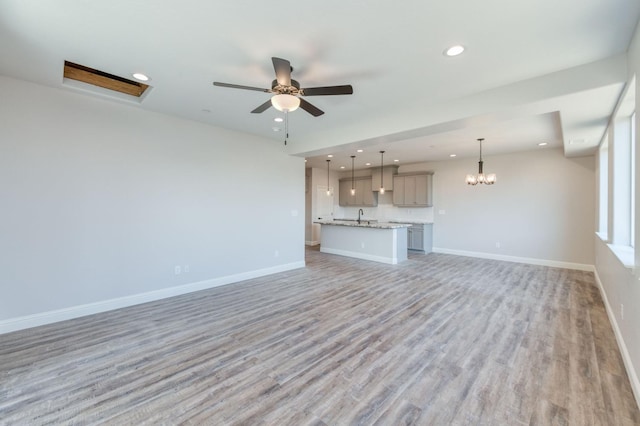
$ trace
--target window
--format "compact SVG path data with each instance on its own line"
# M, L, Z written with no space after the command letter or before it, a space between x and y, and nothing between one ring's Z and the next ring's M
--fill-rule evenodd
M631 166L632 162L631 147L631 116L626 114L621 117L615 119L613 130L613 144L610 144L609 153L613 156L608 163L613 166L610 170L610 175L613 180L613 185L609 187L612 191L613 212L612 210L612 229L610 229L609 241L618 246L631 246L630 235L631 221Z
M598 224L600 237L608 242L609 247L612 251L624 265L630 268L634 268L635 210L635 156L636 148L635 77L626 88L620 103L611 121L604 140L600 148L598 165L600 169L599 184L599 220Z
M630 234L629 239L631 247L634 247L635 237L635 185L636 175L635 171L636 155L636 114L635 111L631 116L631 129L630 158L630 230Z
M608 156L608 140L605 135L605 138L600 146L598 160L599 158L599 211L598 232L603 240L607 240L608 228Z

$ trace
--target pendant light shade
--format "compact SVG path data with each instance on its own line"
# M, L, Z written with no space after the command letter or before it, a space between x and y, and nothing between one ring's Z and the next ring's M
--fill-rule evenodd
M355 156L353 155L351 156L352 168L352 172L351 192L350 190L351 196L355 196L356 190L355 191L354 178L354 162Z
M384 184L383 179L383 160L385 151L380 151L381 157L381 183L379 191L380 194L384 194L385 192Z
M331 196L330 183L330 170L329 168L331 159L327 159L327 190L326 192L327 196Z
M481 184L492 185L496 183L496 176L494 173L488 174L484 174L483 170L482 149L482 144L483 138L479 138L480 152L478 174L476 175L468 174L465 181L469 185L474 185Z
M299 107L300 103L300 99L295 96L287 94L279 94L272 96L271 101L272 105L279 111L283 112L285 111L290 112L294 111Z

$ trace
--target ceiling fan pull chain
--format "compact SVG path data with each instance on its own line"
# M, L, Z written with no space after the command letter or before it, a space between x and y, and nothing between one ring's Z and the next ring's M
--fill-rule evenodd
M288 131L288 111L286 110L284 111L285 119L285 139L284 143L286 147L287 144L287 141L289 136Z

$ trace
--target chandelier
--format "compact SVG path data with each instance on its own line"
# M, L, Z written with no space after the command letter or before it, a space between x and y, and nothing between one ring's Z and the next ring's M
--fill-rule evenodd
M479 167L477 177L476 175L468 174L466 177L466 183L469 185L477 185L478 183L483 184L492 185L496 183L496 175L493 173L485 175L483 171L482 148L482 142L485 138L480 138L478 139L480 147Z

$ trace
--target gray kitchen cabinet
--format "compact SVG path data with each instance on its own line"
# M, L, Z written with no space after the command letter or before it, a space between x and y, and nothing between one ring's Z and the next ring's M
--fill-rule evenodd
M424 231L422 225L414 225L410 228L412 229L410 242L409 243L409 248L413 250L420 250L420 251L424 250L424 240L423 242L424 235Z
M358 177L354 179L355 195L351 195L352 182L351 178L340 179L339 184L339 206L356 206L373 207L377 206L377 194L374 194L371 190L371 177Z
M393 201L393 205L404 207L430 207L433 205L432 200L432 172L423 172L425 173L405 174L400 174L393 177L394 182Z
M432 224L413 224L408 230L408 249L428 253L432 251Z
M375 192L379 192L381 181L384 184L385 192L390 191L394 191L394 177L397 173L398 167L399 166L392 165L383 167L382 174L382 178L380 167L375 167L371 168L372 173L371 190Z

